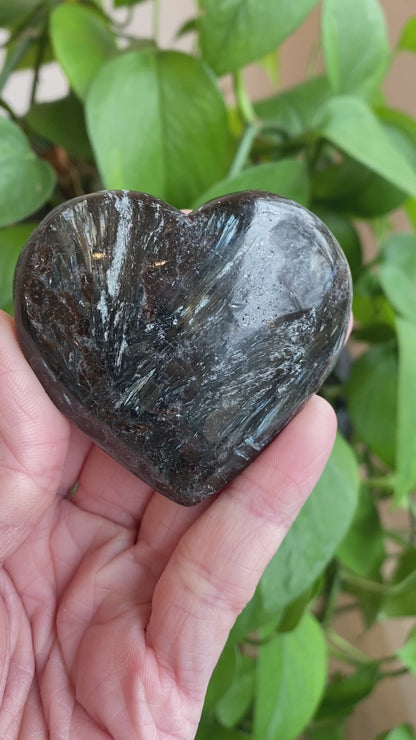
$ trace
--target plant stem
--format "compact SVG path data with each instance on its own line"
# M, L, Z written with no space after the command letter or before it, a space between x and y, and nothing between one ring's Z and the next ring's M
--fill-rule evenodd
M329 625L332 619L341 588L341 582L338 565L335 562L328 571L328 583L324 593L324 601L320 617L322 623L325 627Z
M110 16L105 16L110 23L112 29L116 29L117 33L128 27L132 21L134 10L134 5L129 5L126 9L126 15L124 21L118 21L114 18ZM124 36L121 32L119 35L124 38ZM136 38L135 36L131 38Z
M19 63L30 46L36 38L36 34L31 31L29 33L25 34L7 59L0 76L0 96L9 77Z
M247 124L253 124L256 120L256 116L255 112L244 85L242 70L238 70L233 76L235 97L239 111L243 120Z
M270 132L278 135L280 140L287 141L290 139L288 132L282 127L276 124L271 121L262 121L261 126L261 132L267 135Z
M397 662L399 659L397 655L393 654L388 654L390 655L383 656L378 659L378 661L380 664L384 663L393 662Z
M16 123L20 125L21 123L18 117L7 103L7 102L0 98L0 107L4 109L10 116L12 120Z
M385 475L387 476L373 477L362 480L363 484L367 487L374 488L378 488L384 490L393 491L395 487L395 475Z
M409 506L408 514L409 518L410 532L410 536L409 538L410 544L414 545L415 544L416 536L416 515L413 507Z
M386 595L391 592L391 587L388 586L382 583L379 583L351 573L343 572L342 577L344 582L351 585L364 589L372 593L378 593L376 594Z
M358 668L363 665L363 661L359 661L345 653L345 652L336 648L332 646L329 646L329 653L330 657Z
M295 154L309 146L312 140L314 135L309 132L305 133L293 138L283 142L279 148L279 157L282 157L290 155Z
M400 530L394 530L384 529L383 534L386 539L389 539L403 547L407 549L408 545L407 530L403 530L402 534Z
M408 668L400 668L400 669L389 671L384 672L381 674L381 678L394 678L399 676L408 674L410 672Z
M355 661L355 662L360 665L375 662L364 653L359 650L353 645L332 629L329 629L327 633L328 640L340 651L351 660Z
M36 92L38 84L40 71L46 47L47 41L47 25L46 25L39 40L36 56L34 68L34 74L31 91L30 100L30 109L35 102Z
M253 122L247 125L241 138L234 158L228 173L228 177L232 177L240 173L246 162L250 153L253 143L258 131L258 127L256 123Z
M333 630L329 630L327 634L328 639L330 643L330 655L333 657L358 667L367 664L379 664L380 667L383 664L398 661L397 655L392 654L373 659L363 653ZM382 673L381 678L394 677L408 672L408 668L400 668Z
M309 173L313 174L320 159L325 145L324 139L320 138L319 139L313 140L307 152L307 162Z
M336 616L353 611L354 611L360 608L359 604L356 602L348 604L342 605L338 607L334 610L333 615Z
M342 574L343 581L349 584L356 586L373 593L377 593L383 595L395 596L399 595L407 590L411 587L416 584L416 571L412 572L400 582L391 584L379 583L345 571L343 571Z

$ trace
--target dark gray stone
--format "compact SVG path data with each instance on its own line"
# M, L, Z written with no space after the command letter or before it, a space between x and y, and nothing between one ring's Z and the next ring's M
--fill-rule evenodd
M292 202L267 193L245 192L214 200L187 216L147 194L111 190L76 199L54 209L31 236L19 260L15 277L15 313L19 338L26 357L57 407L120 463L168 497L183 504L193 504L224 488L281 430L328 376L344 343L351 307L351 283L347 261L331 233L312 213Z

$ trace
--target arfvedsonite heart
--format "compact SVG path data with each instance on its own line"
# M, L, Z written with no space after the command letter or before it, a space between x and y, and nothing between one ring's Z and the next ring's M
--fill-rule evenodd
M268 193L245 192L214 200L188 215L146 194L113 190L77 198L55 209L32 234L20 258L15 274L15 311L19 338L26 357L57 407L120 463L174 501L190 505L221 489L271 441L322 383L336 361L346 336L351 304L351 283L347 262L332 234L313 214L293 202Z

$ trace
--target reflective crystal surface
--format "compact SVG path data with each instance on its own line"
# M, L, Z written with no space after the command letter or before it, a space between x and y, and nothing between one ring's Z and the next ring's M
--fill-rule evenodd
M187 216L147 194L109 190L76 199L56 208L33 233L19 259L15 277L15 312L19 338L26 357L56 406L120 463L177 503L193 504L222 488L272 440L323 382L333 366L345 340L351 305L351 283L347 262L332 234L312 213L292 202L267 193L243 192L212 201Z

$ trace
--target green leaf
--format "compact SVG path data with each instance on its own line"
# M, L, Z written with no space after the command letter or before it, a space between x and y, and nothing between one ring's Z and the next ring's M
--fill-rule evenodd
M411 727L403 724L390 731L391 732L384 733L378 737L378 740L415 740L415 736Z
M389 302L386 298L381 288L378 276L379 275L365 268L359 275L354 285L353 308L353 314L356 319L361 325L361 329L370 329L375 326L384 327L390 334L393 329L393 338L395 338L395 314Z
M354 673L346 676L337 674L327 688L321 704L317 713L316 718L320 720L337 717L342 717L351 713L354 709L355 705L371 693L381 677L378 664L367 664L359 667Z
M140 4L144 2L146 2L146 0L113 0L114 5L115 7L132 6Z
M280 51L278 48L273 50L261 58L257 59L257 64L265 71L270 81L275 89L279 86L280 55Z
M201 0L202 15L201 22L201 46L204 59L220 75L236 70L265 55L271 51L298 28L317 3L317 0L247 0Z
M34 38L24 54L21 57L18 63L14 66L14 70L18 70L34 68L38 64L39 44L45 44L42 53L42 64L46 64L54 61L54 56L50 40L36 39ZM24 37L25 32L23 30L22 34L10 39L7 44L7 49L6 64L16 53L20 56L18 49L19 45Z
M289 604L285 609L279 621L277 628L279 632L286 632L295 629L302 618L309 605L316 597L322 585L322 578L318 577L314 584Z
M5 27L10 26L20 21L39 4L39 0L13 0L13 1L0 2L0 26Z
M381 260L379 267L379 279L384 292L396 311L411 322L416 323L416 236L409 234L396 234L388 239L382 247L380 256Z
M10 313L13 313L13 298L12 294L13 286L13 277L16 264L19 255L25 243L37 225L36 223L26 223L6 228L0 230L0 309L4 310Z
M377 116L382 124L385 131L389 136L391 141L411 163L416 168L416 120L401 111L384 106L378 106L375 110Z
M204 710L208 711L214 708L217 703L223 696L230 687L233 679L236 667L236 650L233 644L227 642L214 670L209 683L205 699Z
M322 16L322 43L327 72L334 94L353 93L367 97L373 95L383 79L389 62L389 48L385 18L377 0L324 0Z
M272 614L288 605L313 584L332 557L347 531L352 520L357 502L358 488L358 467L350 446L338 435L333 451L322 476L279 549L264 572L258 588L262 594L264 610Z
M381 616L388 618L392 618L414 616L416 613L416 549L412 547L408 547L399 557L393 577L389 583L390 589L390 593L385 596L382 603Z
M354 280L360 272L362 265L362 253L360 240L357 232L351 221L343 214L328 208L319 203L312 202L310 208L328 227L335 236L343 250L347 258L353 279Z
M27 114L26 123L35 133L56 145L64 147L70 155L92 158L93 154L89 141L85 123L84 110L82 104L73 94L55 101L35 104Z
M245 655L240 655L240 659L231 685L222 698L218 702L216 708L216 715L221 724L227 727L233 727L245 716L252 702L255 688L255 660Z
M53 10L50 20L50 33L56 57L63 69L72 87L80 98L84 98L93 79L102 65L116 53L115 37L109 30L102 19L93 9L77 5L61 4Z
M305 740L347 740L347 737L344 723L341 724L339 721L331 721L327 722L314 724L308 728L305 734Z
M372 171L367 167L353 159L346 157L344 161L331 165L315 172L312 181L312 193L314 198L330 206L339 213L346 213L358 218L373 218L386 215L406 201L406 193L390 183L384 178Z
M381 609L383 598L382 593L375 593L366 589L365 585L361 586L357 585L348 585L346 591L351 595L356 597L358 609L361 611L361 616L364 627L368 629L373 625L378 618ZM382 584L382 580L381 576L373 578L373 582L380 585Z
M399 188L414 196L416 195L416 174L413 167L408 162L399 149L392 144L381 123L364 101L357 97L344 95L336 97L324 104L314 121L314 126L317 132L336 146Z
M50 165L36 157L22 131L15 123L0 117L0 227L8 225L23 219L37 210L51 195L55 182L55 174Z
M254 740L294 740L312 717L318 704L325 686L327 651L323 633L318 623L310 614L306 614L295 630L279 635L273 640L259 648L257 683L254 711Z
M264 164L248 168L237 175L223 180L213 185L196 199L193 205L193 209L207 201L229 193L246 190L259 190L272 192L294 200L304 205L308 203L308 176L305 164L297 160L288 159L277 162Z
M397 655L406 667L416 676L416 627L413 627L408 636L404 645L397 651Z
M416 16L412 16L407 22L404 27L397 46L398 50L416 52Z
M187 35L187 34L197 32L199 29L199 21L198 17L192 17L185 21L175 33L175 39L180 39Z
M227 154L229 140L225 107L221 93L209 70L197 60L185 54L174 52L156 52L147 50L130 52L108 63L98 74L91 87L87 100L87 124L105 187L141 190L162 198L179 207L189 207L199 194L224 176L229 164Z
M354 429L356 434L378 457L389 465L394 467L396 446L395 429L395 424L397 409L397 386L398 382L397 355L394 347L382 345L372 347L354 363L347 387L347 394L348 406Z
M354 329L352 335L353 339L359 342L362 342L374 344L383 344L391 340L394 340L396 336L395 330L388 325L383 323L373 323L375 324L370 324L361 328Z
M352 524L346 535L337 550L337 556L343 565L353 572L363 577L375 578L379 572L385 558L383 531L381 525L378 510L370 492L363 486L360 491L359 501Z
M416 386L415 382L416 372L416 324L401 319L397 319L397 329L399 352L398 405L396 463L396 482L395 499L397 503L404 503L408 494L416 487Z
M278 624L284 613L284 608L273 610L270 609L265 598L260 584L257 588L252 598L237 618L231 631L229 640L234 643L240 642L254 631L264 627L270 629L273 633L277 628Z
M247 740L247 735L233 728L228 728L221 725L218 722L214 717L203 714L201 720L195 739L196 740L222 740Z
M321 76L306 81L283 92L268 98L256 102L254 107L259 118L265 121L269 121L280 128L292 137L298 137L310 130L312 121L316 116L322 106L332 96L328 81L325 77Z
M406 214L413 229L416 230L416 198L408 198L404 205Z

